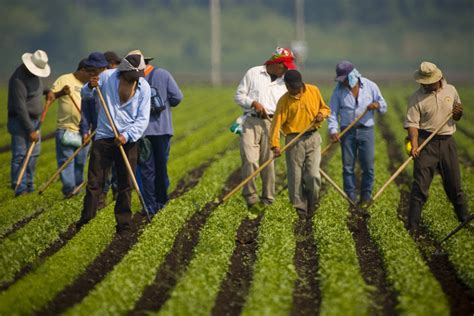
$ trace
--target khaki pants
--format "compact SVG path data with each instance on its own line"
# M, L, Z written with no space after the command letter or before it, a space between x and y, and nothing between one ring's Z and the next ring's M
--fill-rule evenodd
M288 180L288 187L290 200L295 208L305 211L310 211L314 210L315 206L319 199L319 192L321 185L320 171L321 151L321 138L318 132L314 132L305 134L286 151L286 157ZM286 136L286 143L290 142L298 134L291 134Z
M240 140L240 150L242 162L242 175L244 179L251 175L258 167L273 156L270 147L269 141L270 121L254 117L248 117L243 126L243 131ZM272 161L260 174L262 181L262 191L261 200L264 204L273 202L275 194L275 179L274 164ZM249 206L258 202L258 198L255 177L243 187L243 196Z

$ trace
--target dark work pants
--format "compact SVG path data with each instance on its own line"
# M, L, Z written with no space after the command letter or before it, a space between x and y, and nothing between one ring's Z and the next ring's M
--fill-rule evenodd
M93 142L89 164L88 175L88 180L84 202L84 206L79 224L82 225L91 220L96 214L100 195L103 191L104 185L113 161L116 168L118 183L118 192L114 211L118 229L130 226L131 216L131 195L133 186L118 146L114 142L113 138L97 140ZM133 171L135 172L138 156L138 148L137 143L128 143L123 146Z
M429 188L436 170L438 170L442 178L444 189L451 203L453 204L455 212L459 220L462 221L467 217L467 203L465 195L461 187L461 178L456 147L453 137L449 136L435 136L424 148L420 153L420 156L415 160L414 165L413 180L410 198L410 204L408 218L408 223L409 227L417 227L420 221L422 207L428 199L429 192ZM430 134L420 130L419 143L420 145Z
M159 210L164 207L168 200L167 191L170 183L168 178L167 165L170 149L170 145L171 135L157 135L155 136L146 136L147 139L150 140L152 148L152 152L149 159L140 163L140 175L143 191L143 196L149 212L154 214Z

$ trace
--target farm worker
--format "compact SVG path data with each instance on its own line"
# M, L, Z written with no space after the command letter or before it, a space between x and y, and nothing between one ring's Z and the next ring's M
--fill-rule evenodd
M142 55L131 51L121 62L118 68L108 72L101 73L99 78L91 77L89 83L84 86L82 91L85 98L93 98L95 87L99 86L101 90L107 106L119 134L116 139L110 123L103 108L99 110L95 140L92 145L88 174L88 180L84 202L84 207L79 221L76 225L78 229L92 219L97 211L99 198L102 192L106 178L110 170L111 163L115 162L118 180L118 193L114 210L117 224L116 229L117 233L122 233L130 230L131 212L131 199L132 183L122 156L118 147L122 145L134 173L138 157L138 150L137 141L143 134L148 124L150 112L150 87L143 77L145 65Z
M336 65L336 78L337 84L332 94L330 101L331 114L328 120L328 126L331 142L340 141L342 150L343 178L344 191L352 201L357 202L355 168L356 160L359 161L362 171L359 205L364 206L370 202L372 193L375 174L374 169L374 116L376 111L382 114L387 112L387 105L376 83L362 76L350 61L342 61ZM338 132L346 127L366 109L371 110L363 116L358 123L354 126L340 139Z
M101 107L99 98L97 92L94 90L94 98L82 98L81 103L81 110L80 133L81 133L83 142L87 139L92 132L97 128L97 119L100 107ZM85 70L89 73L90 77L98 78L99 74L106 70L113 62L107 60L105 54L98 52L93 52L87 57L85 64ZM110 176L106 180L103 191L99 198L99 209L105 207L106 201L106 196L111 184ZM112 185L112 188L115 193L116 190L116 177L112 177L115 181L112 181L115 185ZM111 174L115 175L115 169L112 162L112 169ZM113 71L110 69L109 73Z
M290 200L295 209L304 215L312 214L319 199L319 193L321 182L319 169L321 158L321 137L318 132L321 122L330 115L330 110L317 87L313 85L303 83L301 74L296 70L288 70L283 78L288 92L282 96L278 102L275 114L271 125L270 138L271 148L275 157L280 156L280 127L286 135L286 143L290 142L293 138L313 123L313 128L308 131L286 151L286 160L288 180L288 188Z
M454 86L447 83L443 76L442 72L435 64L428 62L422 62L414 74L415 81L420 84L420 88L409 98L408 107L404 126L407 130L412 147L411 154L414 158L413 181L410 196L410 202L408 216L408 229L413 232L417 230L420 220L422 208L428 197L430 184L436 171L440 172L445 191L454 208L459 221L463 222L468 218L467 201L461 186L461 177L455 142L452 136L456 130L455 122L461 119L463 108L458 94ZM447 117L451 112L454 116L448 121L420 153L418 147Z
M272 154L269 143L270 126L279 98L288 91L282 78L287 69L295 69L294 56L289 49L277 47L270 58L263 65L254 67L248 70L238 86L234 99L237 104L241 106L248 117L243 124L243 130L240 139L240 150L242 162L242 177L247 178L258 168L260 164L272 158ZM270 163L261 173L262 183L262 194L259 201L264 205L272 204L275 196L275 179L274 164ZM257 202L259 202L255 179L251 179L243 188L243 195L248 207L252 211L258 210Z
M79 64L75 72L62 75L53 83L51 90L55 95L58 101L56 140L56 155L58 167L62 166L65 161L74 153L77 148L81 146L81 135L79 132L79 125L81 118L81 99L80 92L83 85L89 80L90 74L86 69L87 59L83 59ZM84 167L87 157L88 147L85 147L64 170L60 174L61 180L63 185L62 192L67 199L73 196L73 190L83 182Z
M38 50L33 53L24 53L22 56L22 64L16 68L9 80L8 93L8 121L7 123L8 131L11 135L12 158L11 163L11 181L12 189L15 189L17 179L28 149L33 142L37 141L30 159L27 166L25 174L15 194L17 196L32 192L34 191L34 174L37 159L40 153L41 139L39 132L37 130L43 109L42 95L46 95L49 101L54 100L54 94L46 90L41 79L49 76L51 71L46 52Z
M104 53L104 57L105 57L108 63L107 69L114 69L118 67L121 61L120 57L114 52L112 51L108 51Z
M154 214L165 206L168 201L168 196L167 191L170 182L168 177L167 166L168 158L170 150L170 142L174 132L173 129L171 108L176 106L183 100L183 95L175 80L171 74L165 69L152 66L149 62L154 58L145 58L146 67L144 73L145 77L151 88L151 95L150 118L148 126L140 143L140 146L144 146L149 149L147 157L140 155L139 170L144 200L150 213Z
M115 201L117 194L117 186L118 188L117 179L117 174L116 169L114 164L112 163L110 175L107 179L104 188L103 194L101 194L99 201L99 208L104 207L106 203L106 196L110 188L112 188L112 196ZM107 69L114 69L118 67L122 59L113 51L108 51L103 54L108 63Z

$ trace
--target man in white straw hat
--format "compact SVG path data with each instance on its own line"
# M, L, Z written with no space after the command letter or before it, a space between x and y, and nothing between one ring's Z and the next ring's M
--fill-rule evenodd
M430 184L437 169L441 175L445 191L454 208L459 221L463 222L468 219L467 202L466 197L461 187L461 178L455 142L452 136L456 132L455 122L461 119L463 108L458 94L455 87L446 82L440 69L434 64L430 62L422 62L414 74L415 81L422 86L410 97L404 127L407 129L412 148L410 153L415 159L408 217L408 229L413 233L418 230L422 208L428 197ZM452 117L420 153L418 146L452 113Z
M54 95L44 89L41 79L49 76L51 71L48 62L48 56L43 50L37 50L33 54L29 53L23 54L22 59L23 63L18 67L9 79L8 98L8 130L11 135L12 161L11 162L11 178L12 188L16 188L16 183L26 153L32 142L37 141L37 144L30 159L24 176L15 194L16 196L25 194L34 191L34 185L33 181L34 177L35 164L40 152L40 136L37 130L43 109L42 96L46 94L51 102L54 98Z

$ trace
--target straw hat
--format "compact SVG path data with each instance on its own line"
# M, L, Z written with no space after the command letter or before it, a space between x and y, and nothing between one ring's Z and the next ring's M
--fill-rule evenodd
M415 81L421 84L426 84L424 85L432 84L439 81L443 76L443 75L440 69L434 64L433 63L424 61L420 64L419 69L415 71L414 75Z
M31 73L39 77L49 77L51 70L48 64L48 57L46 53L42 50L36 50L33 54L29 53L24 53L22 56L22 60L24 64Z

